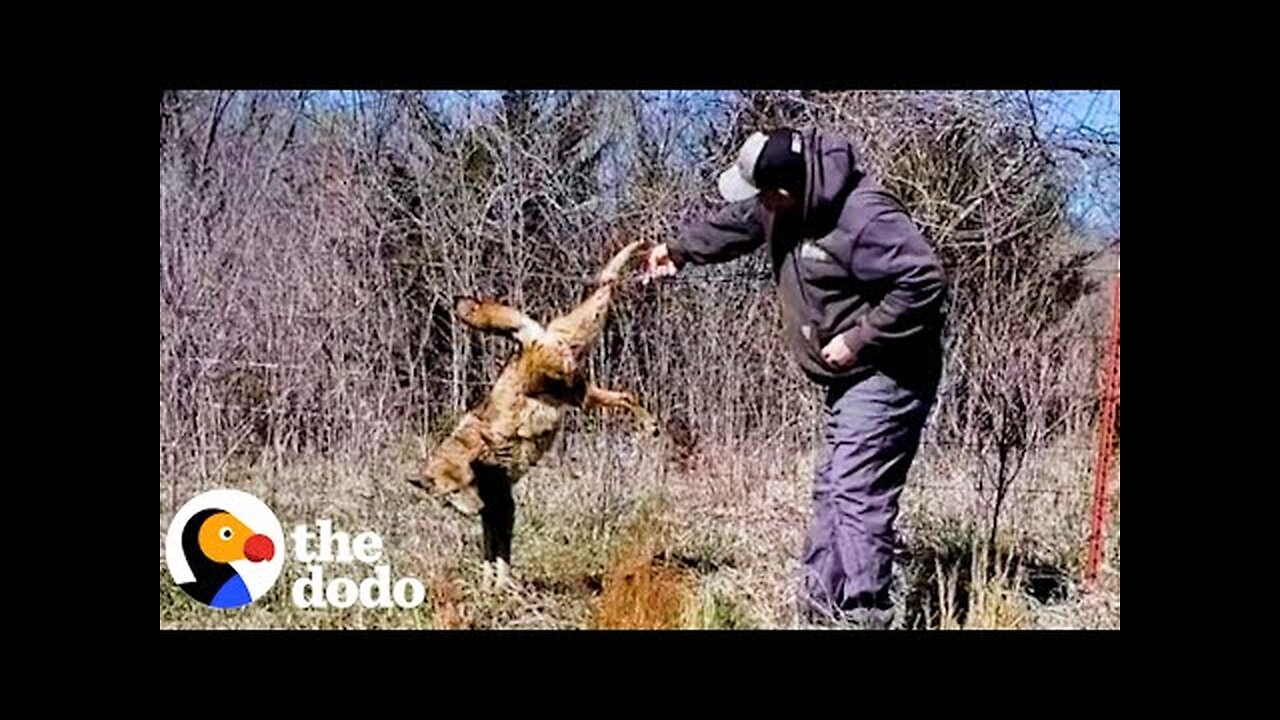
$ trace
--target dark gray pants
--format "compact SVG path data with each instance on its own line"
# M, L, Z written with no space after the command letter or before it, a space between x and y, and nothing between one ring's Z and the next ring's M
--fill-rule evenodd
M899 501L909 468L915 457L923 426L936 393L936 385L913 390L880 373L854 384L828 388L825 411L826 445L815 470L813 497L816 506L803 557L804 587L810 604L822 612L847 611L859 608L888 608Z

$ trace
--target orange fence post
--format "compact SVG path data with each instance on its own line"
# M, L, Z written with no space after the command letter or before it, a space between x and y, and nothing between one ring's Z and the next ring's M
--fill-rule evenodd
M1104 366L1101 376L1102 408L1097 441L1091 529L1088 544L1088 554L1085 569L1085 582L1091 586L1096 580L1103 553L1103 538L1109 505L1107 498L1107 487L1114 443L1114 428L1119 396L1120 277L1117 271L1112 284L1110 334Z

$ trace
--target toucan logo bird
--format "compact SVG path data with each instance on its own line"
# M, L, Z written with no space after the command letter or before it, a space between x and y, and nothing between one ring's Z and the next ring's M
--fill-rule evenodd
M175 516L170 526L167 548L167 558L171 572L180 587L195 600L214 608L229 609L247 606L268 590L279 575L282 563L279 549L283 547L283 534L278 522L269 509L256 498L240 491L220 490L202 494L188 502Z

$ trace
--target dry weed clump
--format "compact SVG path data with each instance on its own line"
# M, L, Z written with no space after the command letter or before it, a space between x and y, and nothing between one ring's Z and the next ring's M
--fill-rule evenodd
M624 539L603 580L601 593L593 621L596 629L677 629L683 627L695 597L690 572L659 560L665 534L663 526L655 524L643 513L630 532L624 534Z

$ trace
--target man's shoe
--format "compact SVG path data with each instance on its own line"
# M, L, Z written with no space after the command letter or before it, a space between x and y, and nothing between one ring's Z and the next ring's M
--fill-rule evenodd
M859 607L842 613L842 622L852 629L869 630L886 630L892 627L895 614L893 608L873 608Z

